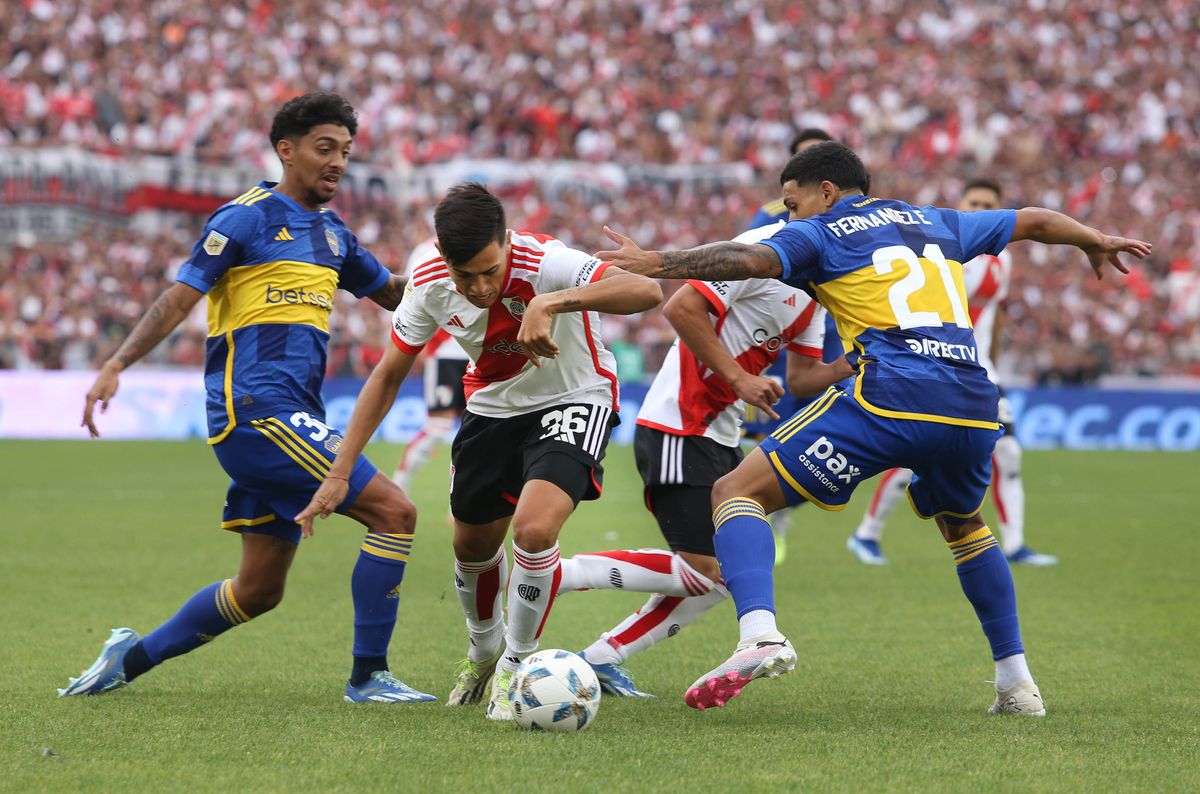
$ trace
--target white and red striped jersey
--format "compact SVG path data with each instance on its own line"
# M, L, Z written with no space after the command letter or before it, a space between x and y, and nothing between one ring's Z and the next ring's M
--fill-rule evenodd
M824 341L825 310L804 292L774 279L752 279L743 281L687 282L710 301L710 314L719 340L746 372L761 374L787 349L820 360ZM702 363L680 340L676 340L648 391L637 418L637 424L675 435L704 436L730 448L738 445L745 406L728 383ZM741 234L734 242L752 243L770 236L783 224L774 224Z
M619 410L615 360L599 339L599 320L596 312L569 312L555 316L552 333L561 353L554 359L542 358L540 368L533 365L516 341L526 304L535 296L596 282L608 265L549 236L512 232L506 279L499 299L487 310L472 305L457 289L441 256L426 262L413 271L402 301L393 314L392 340L402 352L417 354L442 329L466 351L472 362L463 380L468 410L482 416L509 417L534 412L557 404L572 403L596 404Z
M426 359L432 366L436 367L435 361L446 360L469 361L467 353L458 344L454 344L449 334L439 329L425 347ZM441 259L440 254L435 245L435 238L429 238L415 247L407 261L404 275L410 276L419 269Z
M998 383L998 374L993 361L991 347L997 314L1003 301L1007 298L1012 274L1012 257L1006 249L997 256L982 254L962 265L970 317L973 325L980 364L986 369L989 379L994 383Z

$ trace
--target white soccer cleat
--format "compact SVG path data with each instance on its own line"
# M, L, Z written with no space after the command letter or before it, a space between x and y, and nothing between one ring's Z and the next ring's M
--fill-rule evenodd
M685 694L685 703L701 711L712 706L721 707L732 698L736 697L749 682L760 677L776 678L793 670L797 661L797 655L790 643L783 635L776 632L741 643L736 651L726 662L697 679Z
M485 716L490 720L499 721L513 721L511 706L511 690L513 681L514 671L506 669L497 669L492 680L491 696L486 708Z
M1023 680L1002 691L996 688L996 700L988 709L988 714L1014 714L1037 717L1046 715L1046 710L1039 689L1033 681Z
M473 705L481 702L492 680L496 665L502 653L502 648L492 658L476 663L468 658L461 661L455 669L455 684L447 699L447 706Z

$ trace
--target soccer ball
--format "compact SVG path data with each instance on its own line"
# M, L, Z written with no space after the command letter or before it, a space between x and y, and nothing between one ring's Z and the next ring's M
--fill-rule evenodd
M549 649L532 654L516 669L509 695L511 709L515 723L524 729L564 732L582 731L593 722L600 705L601 692L599 682L591 666L577 654L565 650Z

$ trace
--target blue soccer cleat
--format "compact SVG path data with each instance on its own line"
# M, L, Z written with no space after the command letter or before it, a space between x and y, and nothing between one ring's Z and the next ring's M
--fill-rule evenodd
M591 666L596 675L603 693L620 697L651 698L655 695L638 690L632 676L627 669L617 663L595 663L587 659L585 652L580 652L578 655Z
M141 640L141 635L129 628L113 629L99 656L93 664L81 673L79 677L69 679L68 687L57 690L59 697L100 694L127 686L124 671L124 659L128 651Z
M861 563L869 565L885 565L889 562L882 554L879 541L860 538L852 534L847 541L847 548Z
M1053 566L1058 564L1058 557L1051 555L1039 553L1022 544L1017 550L1006 556L1010 564L1018 564L1041 567L1048 566Z
M433 695L417 691L393 676L389 671L381 670L372 673L369 679L357 687L347 682L344 701L357 703L370 702L395 703L424 702L433 702L438 699Z

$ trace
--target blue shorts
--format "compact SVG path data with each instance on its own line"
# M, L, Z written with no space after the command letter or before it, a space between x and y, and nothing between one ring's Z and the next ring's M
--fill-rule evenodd
M914 511L924 519L940 515L958 518L969 518L981 509L992 474L991 453L1002 431L925 421L887 418L867 411L843 388L836 386L780 426L759 446L773 467L789 506L807 500L826 510L843 510L857 484L885 470L897 467L910 468L915 474L908 491Z
M302 534L294 517L307 506L329 470L343 436L307 411L282 413L238 424L224 439L213 447L219 462L232 481L228 489L221 527L230 531L269 535L298 543ZM337 511L345 514L378 470L364 456L360 456L349 478L349 492Z

